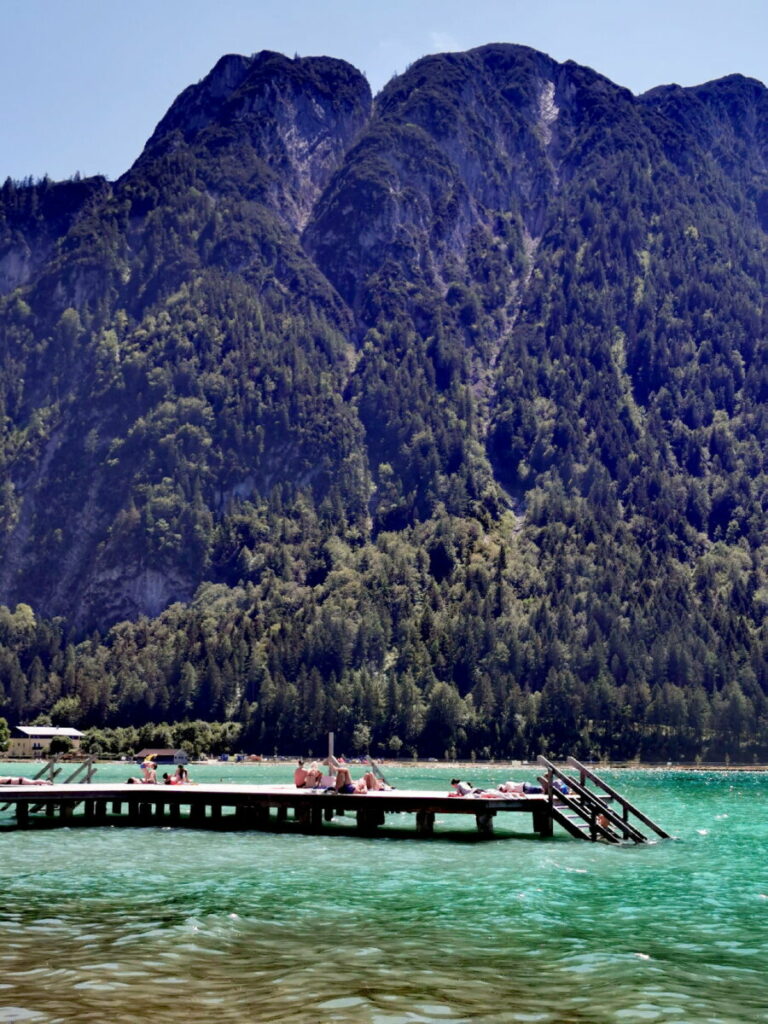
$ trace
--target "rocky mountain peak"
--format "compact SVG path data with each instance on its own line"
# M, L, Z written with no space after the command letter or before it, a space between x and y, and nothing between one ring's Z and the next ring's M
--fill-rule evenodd
M258 164L249 172L253 181L260 177L266 198L294 228L302 229L314 204L347 149L369 118L372 97L365 77L345 61L324 57L289 57L270 51L263 51L250 57L231 55L224 57L201 82L188 88L177 99L157 127L138 162L139 167L182 145L207 153L220 163L226 152L237 153L239 162L249 150L248 159Z

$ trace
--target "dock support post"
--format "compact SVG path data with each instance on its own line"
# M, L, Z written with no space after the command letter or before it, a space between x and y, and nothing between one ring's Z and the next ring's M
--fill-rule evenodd
M19 828L24 828L28 826L29 820L29 805L25 802L19 801L16 805L15 811L16 813L16 823Z
M539 834L542 838L550 838L553 834L553 824L551 815L549 814L548 805L538 806L533 808L532 818L533 820L533 830Z
M491 810L486 810L476 815L476 822L478 831L483 835L489 836L493 836L493 819L495 816L496 812Z
M428 836L433 834L435 816L434 812L423 810L419 810L416 814L416 831L418 836Z
M195 803L190 806L190 819L196 827L205 824L205 805L201 803Z
M376 830L384 821L384 815L380 808L362 807L356 811L356 823L357 831L363 834L370 835L375 834Z

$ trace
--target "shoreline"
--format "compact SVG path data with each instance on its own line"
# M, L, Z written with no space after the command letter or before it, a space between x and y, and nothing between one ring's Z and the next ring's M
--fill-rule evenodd
M467 760L441 761L413 759L396 760L374 758L376 764L381 768L426 771L447 771L468 774L478 770L515 771L538 771L541 767L533 761L507 760ZM584 762L586 766L596 771L691 772L737 772L760 773L768 772L768 764L727 763L721 762L684 763L680 762L652 763L623 761L619 762ZM189 760L188 764L192 766L227 768L267 766L272 767L293 767L298 757L263 757L259 760L234 760L222 761L218 759ZM0 754L0 764L41 765L46 763L46 759L34 758L9 758ZM138 763L132 759L95 759L94 765L131 766ZM58 760L60 765L75 765L86 760L85 756ZM363 762L356 760L346 760L345 764L353 769L363 767ZM558 767L569 768L565 761L553 761Z

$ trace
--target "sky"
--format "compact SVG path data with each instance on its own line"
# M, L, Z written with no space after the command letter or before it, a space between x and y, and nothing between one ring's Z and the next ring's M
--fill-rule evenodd
M188 85L201 80L224 53L251 54L267 48L292 56L326 55L346 59L366 74L374 92L420 57L430 53L466 49L492 42L520 43L542 51L561 62L569 59L590 67L637 94L661 84L695 85L736 72L768 83L768 0L459 0L0 0L0 180L102 174L113 180L129 168L172 101Z

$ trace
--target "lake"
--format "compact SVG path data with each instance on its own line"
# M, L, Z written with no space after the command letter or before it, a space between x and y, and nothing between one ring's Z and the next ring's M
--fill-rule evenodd
M602 776L679 840L619 848L573 840L556 827L554 839L543 840L531 833L529 815L497 816L496 838L484 842L463 819L437 822L434 838L417 840L409 817L406 832L370 839L341 834L312 835L198 831L163 827L0 831L0 1024L239 1022L378 1024L484 1022L540 1024L724 1023L768 1021L768 861L768 776L759 773L612 770ZM190 766L199 782L289 783L293 764ZM396 787L448 789L453 768L402 765L385 771ZM468 774L476 786L534 777L535 771L482 766ZM102 765L99 780L126 781L127 766Z

